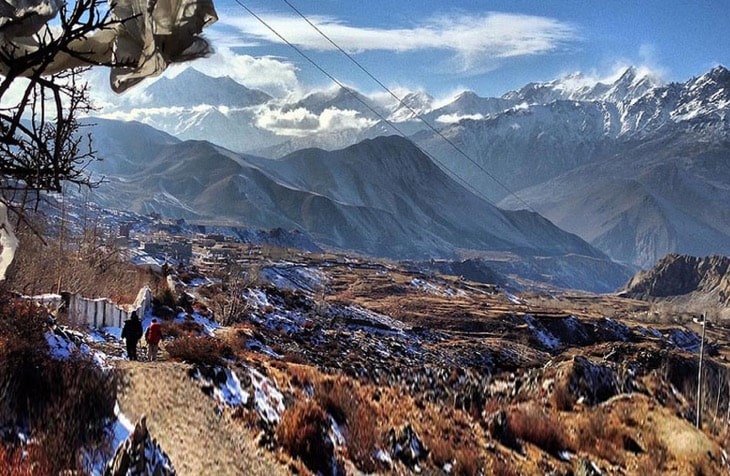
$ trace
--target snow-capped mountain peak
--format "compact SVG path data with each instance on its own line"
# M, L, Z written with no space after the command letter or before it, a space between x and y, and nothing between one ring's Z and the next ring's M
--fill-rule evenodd
M413 119L428 112L432 109L434 98L425 92L420 91L418 92L412 92L403 97L401 103L396 104L389 118L389 120L396 122L400 122Z
M545 83L531 83L518 90L508 92L501 98L518 102L525 102L529 104L546 104L558 100L587 101L605 101L618 104L627 104L644 94L650 89L661 84L650 71L633 67L628 67L621 72L615 80L599 80L579 72L570 73L560 78Z
M147 87L145 92L150 101L143 106L150 107L166 107L177 106L192 108L202 105L237 107L248 107L266 103L272 99L269 95L259 90L249 88L228 77L210 77L190 66L173 78L161 78Z
M730 105L730 71L721 65L715 67L707 73L684 84L677 104L671 114L674 120L688 120L700 117L720 119L727 130L727 112Z

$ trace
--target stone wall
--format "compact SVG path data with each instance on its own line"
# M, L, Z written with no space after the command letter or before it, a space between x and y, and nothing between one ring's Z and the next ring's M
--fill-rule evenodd
M106 298L90 299L77 294L70 294L68 304L68 316L70 321L78 323L85 322L92 327L123 327L124 321L128 318L132 311L137 311L138 316L143 320L147 311L150 307L152 297L150 288L145 285L139 292L135 301L132 305L121 306L113 302Z

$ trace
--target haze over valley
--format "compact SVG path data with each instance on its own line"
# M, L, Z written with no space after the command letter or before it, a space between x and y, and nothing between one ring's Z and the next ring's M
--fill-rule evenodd
M721 65L683 83L663 83L647 70L629 67L604 83L577 73L543 83L531 83L496 98L483 98L467 90L442 105L424 92L405 94L403 104L348 89L332 89L306 94L291 103L225 78L212 78L190 67L171 79L162 78L141 90L139 103L127 97L112 109L107 109L98 123L95 134L100 154L110 160L93 165L115 185L98 191L103 204L132 203L134 211L192 219L218 220L268 228L296 228L309 233L322 244L395 259L455 258L459 250L496 251L530 255L575 254L588 257L603 255L627 267L610 285L620 286L631 269L646 268L670 252L699 255L730 254L730 220L724 203L729 203L730 180L723 165L728 153L728 105L730 101L730 72ZM536 212L593 246L576 246L575 238L542 228L551 224L528 217ZM170 135L118 120L133 118ZM407 140L390 138L395 132L389 123L408 135ZM514 215L494 208L528 211ZM124 142L133 135L137 139L131 148Z

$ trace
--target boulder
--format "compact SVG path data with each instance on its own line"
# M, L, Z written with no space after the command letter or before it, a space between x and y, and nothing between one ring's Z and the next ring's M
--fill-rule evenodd
M104 470L104 476L175 476L176 472L169 458L156 441L150 435L146 425L146 418L144 414L137 423L127 439L118 447L113 457L107 464Z

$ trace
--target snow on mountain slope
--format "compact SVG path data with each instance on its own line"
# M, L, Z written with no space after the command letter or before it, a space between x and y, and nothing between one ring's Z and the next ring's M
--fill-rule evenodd
M717 253L728 219L721 215L705 218L715 190L723 190L730 185L724 172L730 135L727 110L730 103L730 72L720 65L705 74L682 83L661 84L649 73L630 67L612 79L601 81L576 73L546 83L533 83L497 98L482 98L471 92L464 92L450 103L432 110L435 102L423 92L404 96L406 101L477 164L472 163L401 106L373 100L357 92L341 88L311 93L296 102L278 99L247 107L201 106L159 109L139 107L125 113L183 139L205 139L236 151L253 151L265 157L279 158L304 148L340 149L363 140L396 133L364 104L397 121L397 127L423 148L449 175L454 174L494 202L526 188L541 187L535 194L535 209L544 201L554 204L565 186L573 195L550 212L558 224L562 215L577 215L589 209L598 214L581 220L589 225L567 226L620 260L644 266L668 249L685 252L688 245L704 254ZM661 185L660 161L678 159L677 149L689 160L675 165L689 180L698 197L710 197L708 203L697 197L689 203L677 194L661 194L655 189ZM625 185L624 169L615 176L603 163L620 162L640 187ZM617 207L624 212L615 214L607 204L623 198L611 196L618 190L637 201ZM210 80L190 72L187 86L194 89ZM160 201L172 207L169 195L160 194ZM658 202L651 198L644 207L642 197L662 196ZM702 167L686 168L691 161L701 161ZM521 201L512 197L510 206L519 207ZM146 91L151 96L164 94L153 89ZM706 226L695 226L697 215ZM584 182L593 184L589 190L582 186ZM605 206L586 207L593 202ZM170 81L186 79L183 74ZM688 209L686 202L700 210ZM598 189L607 196L596 195Z
M414 119L418 115L422 115L428 113L432 108L434 102L434 98L425 92L416 92L414 93L410 93L401 98L401 103L396 103L388 118L390 121L397 122L402 122Z
M509 92L502 96L503 100L512 101L516 103L539 104L546 104L559 100L588 101L603 101L613 103L617 105L628 104L660 84L652 74L645 71L640 71L633 67L628 67L616 79L610 82L602 82L587 77L580 73L574 73L546 83L531 83L520 89Z
M262 91L248 88L228 77L212 78L191 67L182 71L179 75L172 79L163 77L153 83L144 90L147 100L144 104L145 107L170 107L179 106L189 108L202 105L223 106L231 108L240 108L258 105L271 101L272 97Z
M499 200L510 192L493 180L490 175L496 178L510 190L518 190L526 186L537 184L575 167L594 160L612 147L611 140L619 133L619 113L613 105L606 103L582 103L571 101L556 101L547 105L515 107L486 120L465 120L445 128L441 131L444 136L472 159L478 166L456 153L452 145L430 131L416 134L413 138L416 143L435 157L442 168L461 177L492 200Z

